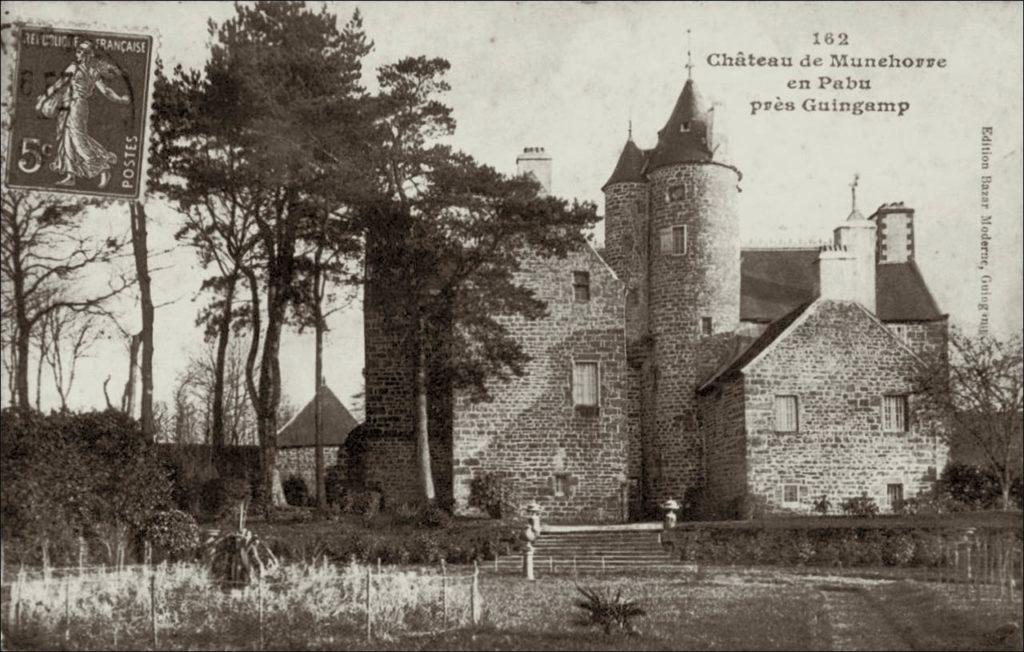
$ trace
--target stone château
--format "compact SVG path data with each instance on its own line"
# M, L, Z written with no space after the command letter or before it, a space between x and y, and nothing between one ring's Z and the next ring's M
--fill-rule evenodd
M711 110L688 78L652 150L641 149L629 137L605 186L605 251L583 248L560 260L526 254L519 280L549 305L543 319L503 318L531 357L524 376L494 385L492 402L477 403L445 389L443 380L431 383L431 450L438 497L466 513L473 479L491 473L515 488L522 501L538 500L550 520L610 522L648 517L665 498L684 499L688 509L723 518L740 516L754 503L778 511L809 512L816 497L827 495L833 504L866 491L884 510L932 482L948 456L934 425L924 418L910 389L919 364L932 355L944 355L948 328L915 263L914 210L900 203L883 205L866 219L856 208L836 226L831 243L823 247L741 248L737 197L743 177L738 167L720 157ZM382 491L389 504L418 500L412 367L406 319L374 289L371 274L364 301L366 356L366 420L345 441L349 477ZM533 174L548 191L552 161L541 148L527 148L518 160L520 172Z

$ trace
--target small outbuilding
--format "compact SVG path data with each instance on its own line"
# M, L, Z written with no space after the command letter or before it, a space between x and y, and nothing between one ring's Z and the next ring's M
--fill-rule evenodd
M302 478L310 495L315 495L315 447L316 443L315 424L316 400L311 400L277 432L278 468L283 482L293 475ZM358 424L356 420L326 384L320 387L324 460L325 469L337 464L339 454L349 434Z

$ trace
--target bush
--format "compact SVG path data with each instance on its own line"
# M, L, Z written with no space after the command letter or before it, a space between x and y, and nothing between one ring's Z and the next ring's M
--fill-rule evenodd
M186 560L192 557L199 544L199 529L195 518L189 513L174 509L154 513L146 525L144 532L145 539L149 541L160 556L174 561L181 560Z
M248 500L251 495L250 484L243 478L226 478L216 477L207 481L202 485L200 507L205 514L216 519L225 517L235 512L238 505Z
M942 564L944 559L943 548L943 541L940 536L925 532L916 532L913 537L914 548L913 561L916 565L925 566L938 566Z
M897 533L886 538L882 545L882 558L885 564L891 566L907 566L914 558L917 546L914 537L905 533Z
M325 492L328 505L334 506L340 504L343 496L346 492L347 478L344 468L338 465L328 467L325 471Z
M727 516L737 520L754 520L764 518L769 512L767 499L763 496L747 492L734 499L730 504Z
M827 515L832 508L832 504L829 500L827 494L823 494L814 499L813 506L813 511L818 514L823 515Z
M519 501L517 494L510 480L498 474L485 473L474 477L471 482L470 491L469 505L483 510L492 518L499 519L515 515Z
M305 481L301 476L293 474L288 477L284 482L282 486L286 501L290 506L307 506L309 503L309 491Z
M840 507L844 514L849 516L865 518L878 516L879 510L878 506L874 499L863 492L861 496L853 497L847 499L842 502Z
M945 467L940 478L940 491L954 501L968 509L975 510L995 508L1000 505L1002 496L998 479L992 472L973 465L954 463Z

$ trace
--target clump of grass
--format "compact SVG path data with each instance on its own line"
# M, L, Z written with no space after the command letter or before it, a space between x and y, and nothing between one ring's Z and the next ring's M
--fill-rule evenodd
M577 590L584 598L575 602L576 606L585 611L589 617L585 624L600 626L606 635L610 635L614 629L636 635L638 632L631 622L633 618L645 616L646 612L636 600L623 599L621 589L617 590L613 598L609 591L602 591L591 588L576 586Z

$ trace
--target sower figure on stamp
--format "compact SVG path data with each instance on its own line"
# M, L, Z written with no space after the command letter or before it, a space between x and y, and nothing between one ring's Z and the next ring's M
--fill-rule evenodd
M104 83L104 77L110 78L116 74L116 68L110 64L96 58L93 44L88 40L77 45L75 56L76 60L67 67L60 78L38 97L35 108L47 118L57 117L57 133L55 157L50 164L50 169L65 175L56 185L73 186L77 177L92 178L99 176L98 188L105 188L110 179L110 169L117 161L117 156L88 134L89 110L89 99L96 89L109 100L119 104L129 104L129 95L120 95Z

